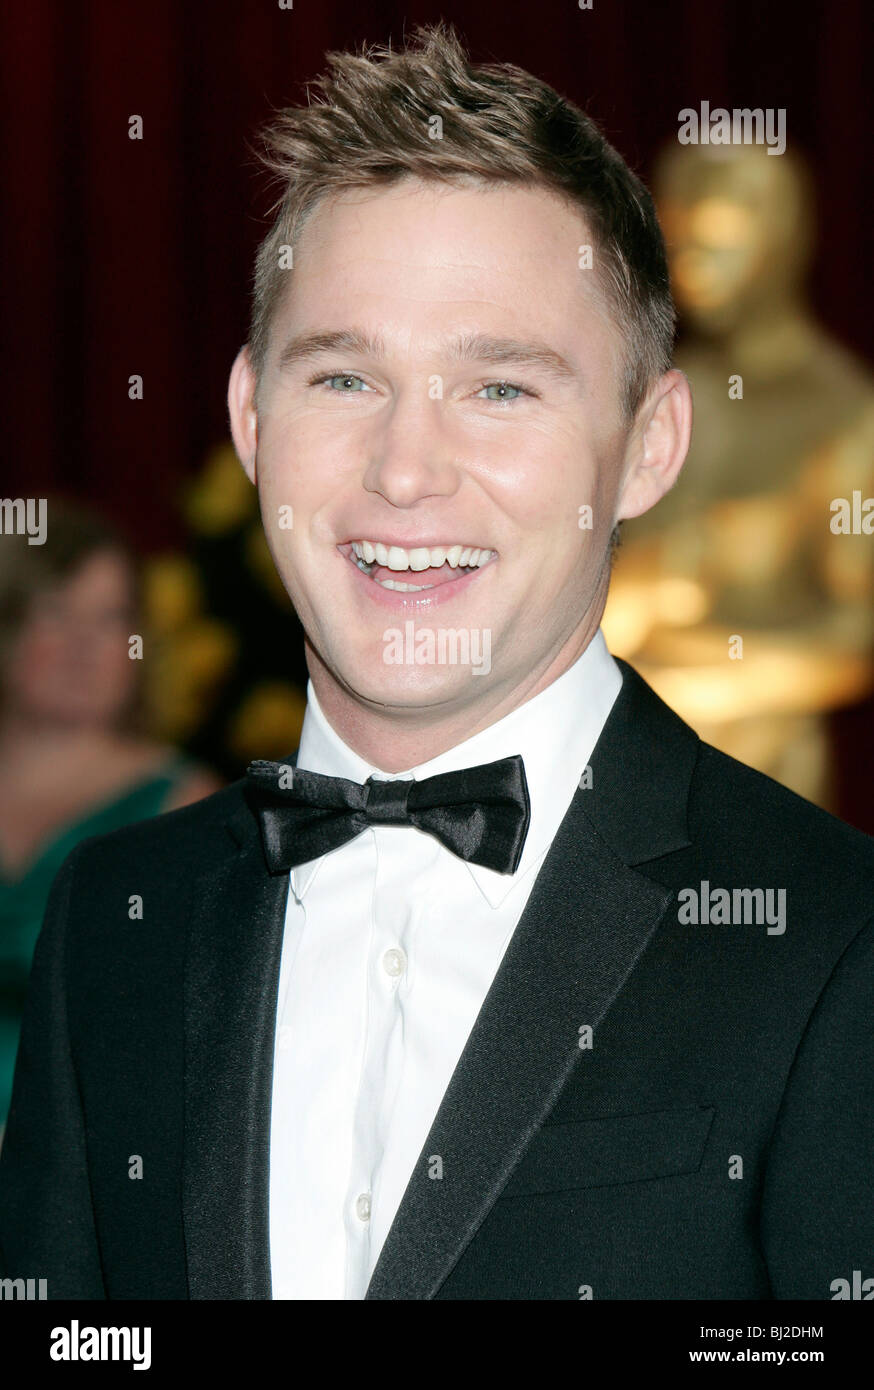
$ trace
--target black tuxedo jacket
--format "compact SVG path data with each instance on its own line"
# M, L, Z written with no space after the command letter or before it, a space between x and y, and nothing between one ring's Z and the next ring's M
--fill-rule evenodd
M623 686L591 760L592 786L576 792L450 1082L370 1281L368 1299L831 1299L834 1280L874 1277L874 907L874 842L704 743L622 662ZM5 1277L46 1277L49 1298L270 1299L268 1230L268 1156L276 994L288 875L268 873L255 820L238 782L194 806L82 843L57 876L35 959L0 1174L0 1264ZM702 886L786 890L786 930L780 935L764 922L685 924L679 905Z

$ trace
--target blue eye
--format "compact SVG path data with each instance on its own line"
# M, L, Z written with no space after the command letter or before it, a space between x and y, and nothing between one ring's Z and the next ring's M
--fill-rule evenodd
M324 379L333 391L334 383L339 381L344 383L353 382L358 382L362 388L366 385L361 378L351 374L338 374ZM340 394L351 394L354 392L342 390Z
M520 395L525 394L524 389L510 382L494 382L486 385L480 390L490 392L494 390L501 393L512 392L516 392L515 396L508 396L504 394L488 396L488 399L498 402L516 400Z
M311 377L307 384L311 386L325 386L332 394L358 394L364 391L371 392L371 388L357 374L346 372L334 371ZM476 394L481 399L486 392L486 398L495 403L510 404L523 395L537 395L537 393L508 381L485 383Z

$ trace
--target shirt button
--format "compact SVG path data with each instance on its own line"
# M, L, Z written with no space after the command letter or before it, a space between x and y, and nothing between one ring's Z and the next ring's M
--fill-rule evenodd
M399 948L391 948L385 952L382 958L382 964L385 971L390 977L396 978L403 974L406 967L407 960L404 952Z
M355 1205L356 1214L363 1223L369 1221L371 1213L371 1193L362 1193L357 1197Z

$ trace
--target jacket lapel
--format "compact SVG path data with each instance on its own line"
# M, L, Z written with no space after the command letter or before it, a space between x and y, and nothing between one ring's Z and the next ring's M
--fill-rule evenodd
M448 1087L370 1281L366 1299L432 1299L485 1218L580 1059L579 1030L585 1023L597 1028L628 978L674 895L632 867L689 844L686 817L689 785L699 746L698 736L663 704L627 663L620 662L624 683L592 758L592 787L577 792L546 859ZM429 1177L429 1160L436 1155L442 1159L442 1181Z
M289 876L269 873L255 819L241 798L227 825L229 850L218 872L201 875L195 884L185 966L185 1113L183 1167L183 1213L190 1298L196 1299L269 1299L271 1295L268 1206L269 1190L269 1151L276 999Z

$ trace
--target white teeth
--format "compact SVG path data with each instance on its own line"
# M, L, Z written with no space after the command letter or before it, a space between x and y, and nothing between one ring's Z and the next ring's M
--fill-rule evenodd
M409 553L399 546L393 546L388 549L388 557L386 563L389 568L393 570L405 570L410 567Z
M430 568L441 568L446 562L453 568L482 567L496 554L487 548L463 547L458 544L447 547L416 547L408 550L400 546L387 546L380 542L363 540L350 543L352 551L358 561L366 565L377 564L397 572L409 570L420 572Z
M391 580L377 580L377 582L384 588L401 592L417 592L434 587L434 585L425 585L421 586L408 584Z

